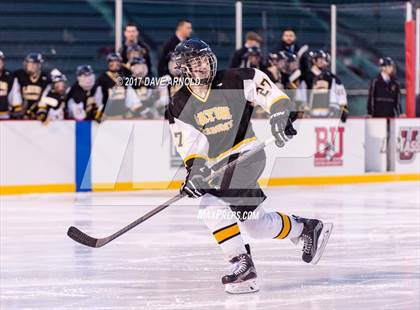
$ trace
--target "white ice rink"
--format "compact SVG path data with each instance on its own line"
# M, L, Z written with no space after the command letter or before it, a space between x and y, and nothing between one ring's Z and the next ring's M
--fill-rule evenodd
M301 251L289 241L268 240L251 242L253 256L258 272L261 291L255 294L232 296L224 292L220 279L228 267L207 228L196 218L197 208L192 205L193 200L185 200L180 204L169 208L103 248L93 249L77 244L66 236L67 226L74 225L96 236L103 237L117 230L171 196L176 192L142 192L85 194L76 197L70 194L11 196L1 196L1 309L199 309L270 309L305 310L420 309L420 184L415 182L324 187L282 187L265 190L270 198L264 203L266 208L334 222L335 227L324 256L317 266L304 264L300 258Z

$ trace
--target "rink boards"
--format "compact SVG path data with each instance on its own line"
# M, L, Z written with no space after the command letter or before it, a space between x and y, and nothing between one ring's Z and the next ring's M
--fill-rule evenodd
M2 194L45 192L55 192L144 189L160 189L177 188L185 175L185 170L172 142L167 122L162 120L144 121L123 121L113 120L100 124L85 122L63 121L43 125L36 121L10 121L0 122L1 146L0 190ZM261 180L262 186L270 186L296 184L329 184L377 181L406 180L420 180L420 119L401 119L391 120L387 130L387 119L350 119L344 124L334 119L304 119L296 122L297 136L281 149L273 145L266 148L267 164ZM271 136L270 128L267 120L253 120L253 127L259 139L263 140Z

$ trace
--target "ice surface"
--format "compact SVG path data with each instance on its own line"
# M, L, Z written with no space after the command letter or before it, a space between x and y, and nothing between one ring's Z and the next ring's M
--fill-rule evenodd
M176 192L145 192L41 195L1 196L1 309L233 309L285 309L289 310L368 309L419 309L420 255L420 185L417 181L398 183L320 187L283 187L265 190L269 197L265 203L266 208L309 217L317 217L336 224L324 256L318 265L314 266L303 263L300 259L300 250L289 241L280 240L252 241L253 256L258 272L261 292L251 295L233 296L225 293L220 280L228 266L208 229L196 218L197 210L191 199L169 208L103 248L93 249L77 244L66 236L67 226L74 225L96 236L102 237L112 233L171 196Z

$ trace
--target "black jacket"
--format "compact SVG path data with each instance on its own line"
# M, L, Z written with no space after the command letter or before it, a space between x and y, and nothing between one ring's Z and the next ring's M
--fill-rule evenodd
M297 54L301 47L300 44L299 44L296 42L290 45L287 45L285 42L281 41L280 41L276 47L275 52L284 51L289 52L295 54Z
M368 101L367 106L368 114L374 117L398 117L402 113L401 100L401 96L400 87L398 81L394 78L392 78L386 83L381 74L378 74L372 81L370 85Z
M161 52L159 59L158 66L158 74L160 77L169 74L168 65L170 58L170 53L172 53L177 45L181 42L176 35L173 35L164 45Z
M245 47L239 48L241 49L236 50L231 59L230 66L230 68L239 68L241 65L241 63L245 54L247 53L247 48Z

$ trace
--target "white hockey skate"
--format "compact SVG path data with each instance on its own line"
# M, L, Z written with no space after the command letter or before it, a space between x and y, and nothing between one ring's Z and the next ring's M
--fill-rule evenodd
M227 275L222 278L222 283L224 284L226 292L232 294L242 294L256 292L260 290L257 283L257 276L255 268L250 255L246 254L242 254L235 257L230 261L232 264L232 270L231 274Z
M322 221L314 219L306 219L295 216L296 221L303 223L304 227L301 235L297 238L291 238L291 241L296 245L300 240L304 241L302 259L306 262L314 265L318 263L322 256L324 252L333 228L333 223L322 223Z

